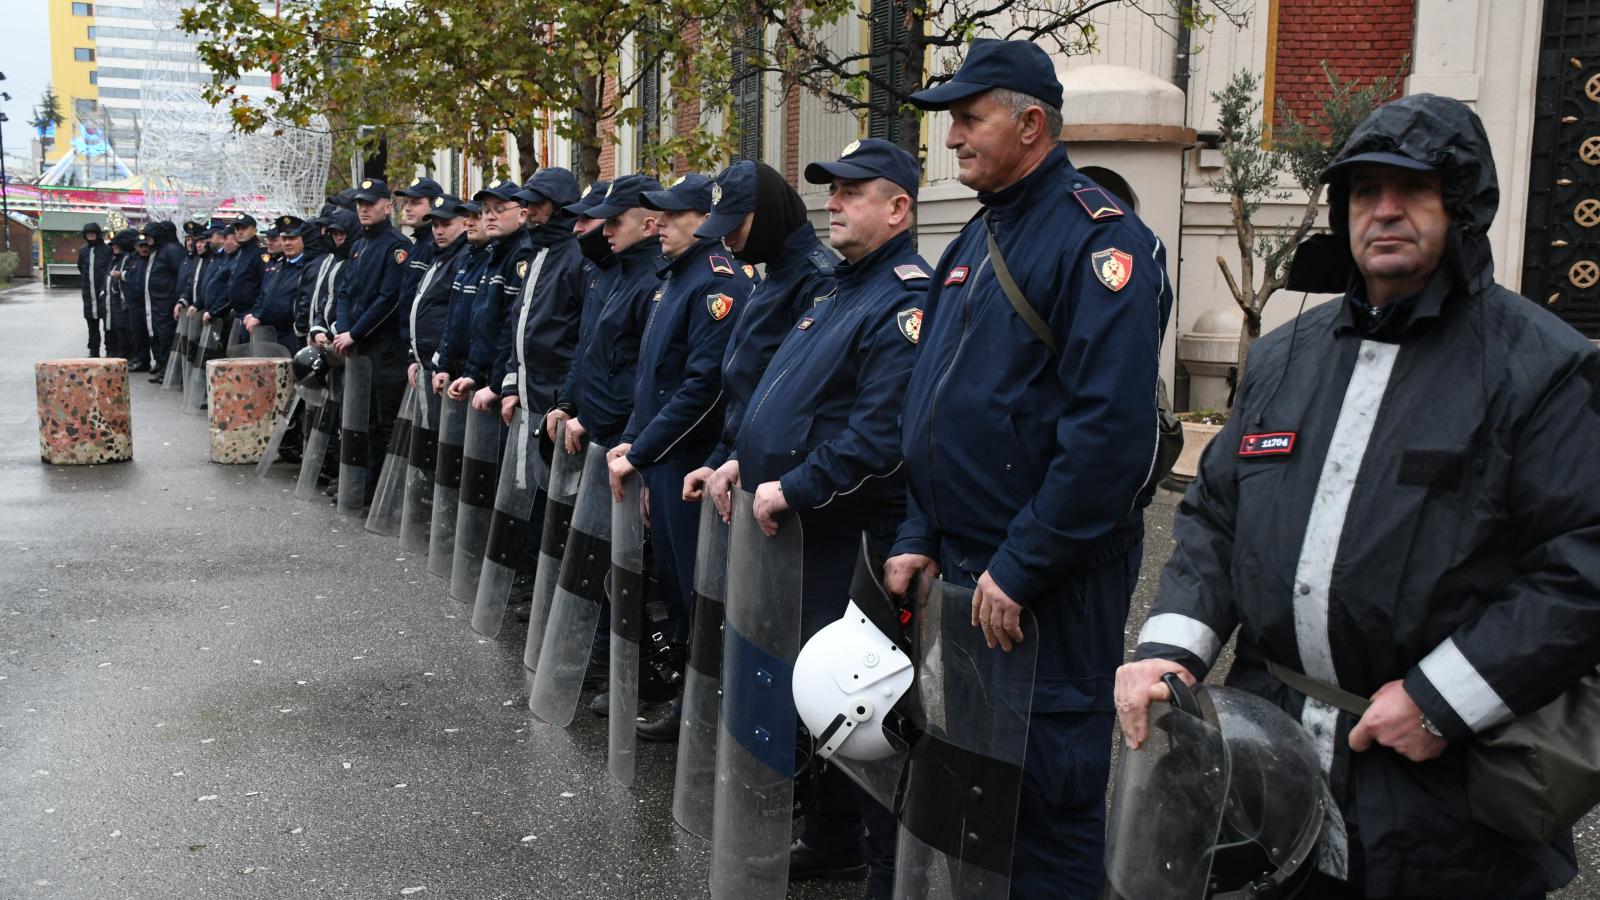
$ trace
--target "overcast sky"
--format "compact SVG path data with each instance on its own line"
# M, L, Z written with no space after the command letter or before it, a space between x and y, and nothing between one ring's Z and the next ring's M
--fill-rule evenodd
M0 70L8 79L0 85L0 90L10 94L13 99L0 105L11 121L4 123L3 139L7 156L27 158L33 133L27 122L51 78L47 0L0 0L0 9L4 12L5 30L0 39Z

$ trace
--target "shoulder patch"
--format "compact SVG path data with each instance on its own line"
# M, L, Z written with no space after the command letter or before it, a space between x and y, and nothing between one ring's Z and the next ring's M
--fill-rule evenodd
M893 270L895 275L903 281L908 281L916 279L928 279L930 276L918 265L909 263L896 266Z
M708 260L711 268L714 273L723 277L731 277L736 273L730 260L726 257L718 255L709 255Z
M964 265L952 267L943 283L945 285L962 284L967 280L970 270L968 266Z
M896 323L902 335L909 341L915 345L919 342L923 313L923 309L914 307L898 312L896 318Z
M1097 278L1105 287L1114 292L1120 291L1132 277L1133 257L1128 253L1113 247L1094 252L1091 257L1091 266Z
M706 299L708 311L714 320L720 321L730 314L734 305L734 297L723 293L709 294Z
M1098 187L1079 189L1073 193L1074 198L1079 202L1092 221L1121 218L1125 213L1108 192Z
M516 273L519 278L525 278L528 270L528 263L525 259L516 263Z
M403 265L406 263L409 255L405 249L401 248L396 248L393 255L396 264Z
M742 265L742 270L747 278L754 280L756 278L757 274L755 267L750 264L746 263Z

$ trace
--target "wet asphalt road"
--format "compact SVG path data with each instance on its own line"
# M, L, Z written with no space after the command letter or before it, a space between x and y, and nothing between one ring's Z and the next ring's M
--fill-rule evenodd
M77 293L28 286L0 294L0 835L0 898L672 898L705 896L710 846L675 827L670 816L673 747L641 744L636 786L621 789L605 773L605 722L581 712L570 730L544 725L527 713L520 622L485 640L469 630L470 609L392 539L372 535L328 507L296 501L289 469L259 481L251 468L209 464L204 421L179 414L178 395L133 379L134 462L119 465L54 468L39 463L32 362L82 353L83 329ZM1170 540L1170 497L1150 511L1150 536L1130 633L1141 623ZM857 898L861 885L796 885L793 898ZM1579 833L1587 868L1600 854L1595 826L1587 821ZM1561 898L1600 898L1600 888L1581 877Z

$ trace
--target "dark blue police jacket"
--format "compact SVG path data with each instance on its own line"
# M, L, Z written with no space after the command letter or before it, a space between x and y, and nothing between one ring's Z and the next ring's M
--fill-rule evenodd
M704 239L697 242L660 268L664 280L654 293L645 330L640 343L633 413L621 442L632 443L627 458L639 470L672 459L690 458L697 464L705 459L721 435L723 403L721 367L738 309L748 300L753 285L719 240Z
M250 240L239 244L238 248L231 258L226 286L228 311L241 316L254 308L260 297L264 267L267 255L258 238L253 236Z
M580 277L583 283L582 309L577 342L572 361L557 393L555 407L571 414L576 414L576 405L570 401L577 369L589 346L602 309L622 272L615 255L608 254L598 262L588 259L583 260Z
M477 386L498 389L505 372L498 370L498 356L506 320L520 298L523 281L529 269L534 252L527 230L520 227L517 232L490 243L489 279L485 288L480 290L470 325L470 344L463 375L472 379Z
M571 226L574 217L564 212L528 231L535 252L522 279L522 288L508 310L501 338L496 368L501 374L498 389L501 396L518 395L524 408L537 413L549 408L569 371L579 336L584 284L581 251Z
M451 284L445 328L434 355L433 371L443 371L453 378L460 377L466 366L470 339L472 317L489 280L492 243L479 246L470 244L459 257Z
M768 265L764 278L756 284L742 311L738 311L722 364L722 385L726 401L721 438L704 465L715 468L728 459L749 401L772 356L794 325L831 295L834 288L834 269L840 258L820 243L810 223L804 223L786 237L776 260Z
M416 289L439 252L434 240L431 225L426 223L413 229L411 236L412 248L402 280L399 296L401 315L401 336L409 341L411 337L410 328L411 318L410 314L411 306L416 298Z
M417 288L418 294L410 301L411 309L406 331L410 341L414 360L423 363L425 368L432 369L434 355L442 341L451 312L450 302L457 272L470 247L464 233L457 236L453 242L435 255L429 267L433 274L425 273Z
M313 277L309 274L311 258L303 252L300 256L275 263L276 271L264 286L262 299L251 313L263 324L275 328L281 337L288 337L295 324L295 313L306 281Z
M204 271L202 278L205 311L214 317L231 314L228 287L235 255L224 251L219 248L211 254L211 261Z
M576 415L595 442L611 447L627 425L633 404L640 340L649 312L650 302L659 284L660 241L651 236L615 255L617 277L597 317L586 351L575 362L566 397L576 409Z
M843 516L859 528L863 515L882 522L899 522L905 497L899 422L906 387L914 364L931 268L917 253L909 231L896 236L857 262L837 265L837 291L833 298L816 306L791 326L761 378L735 444L741 479L748 489L778 480L787 502L809 526Z
M355 243L340 276L336 296L336 322L338 328L348 333L356 342L395 339L400 335L398 307L401 286L413 248L410 241L386 220L363 229L363 234Z
M1172 300L1163 247L1154 234L1118 201L1075 169L1060 146L1016 185L978 197L990 214L996 239L1021 291L1051 330L1060 352L1053 352L1033 333L1001 291L987 255L984 220L975 217L944 252L929 295L918 362L909 386L901 432L909 487L909 510L894 552L914 552L938 558L941 546L967 560L973 573L987 570L1002 590L1022 605L1056 595L1066 575L1103 559L1109 542L1128 541L1141 522L1136 499L1152 468L1158 439L1155 398L1161 338Z

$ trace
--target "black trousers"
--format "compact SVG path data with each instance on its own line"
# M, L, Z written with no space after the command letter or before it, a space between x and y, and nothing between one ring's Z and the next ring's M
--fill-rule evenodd
M175 335L177 323L172 314L172 310L177 300L158 300L151 303L150 314L152 348L155 366L161 367L166 366Z
M101 350L101 321L96 318L85 318L88 331L87 349L89 357L99 357Z
M370 502L376 488L390 439L407 384L407 370L411 360L407 343L399 338L363 341L358 347L359 352L370 359L372 364L372 385L370 399L370 423L365 501Z

